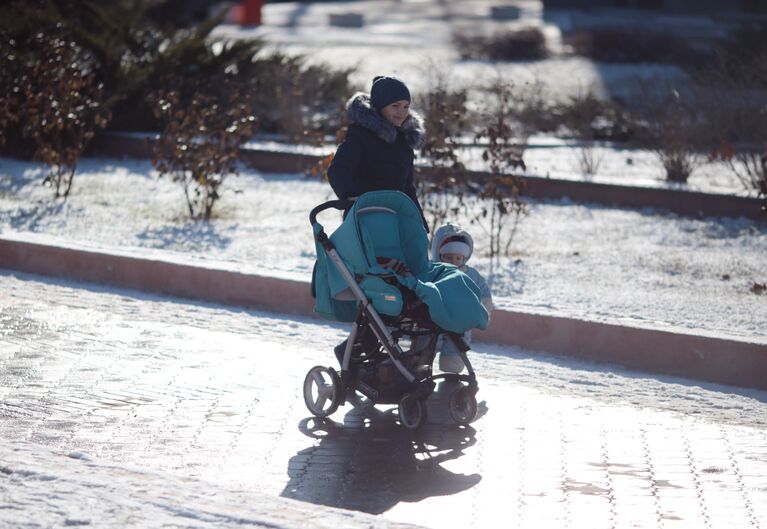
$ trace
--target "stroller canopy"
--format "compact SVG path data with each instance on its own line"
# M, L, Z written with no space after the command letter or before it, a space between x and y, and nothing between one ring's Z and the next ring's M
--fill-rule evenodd
M380 291L382 283L374 278L395 277L398 283L411 291L428 306L429 315L434 323L446 331L461 333L474 327L487 328L488 315L481 303L479 289L468 276L452 265L430 262L428 258L428 239L419 209L406 194L396 191L376 191L364 194L357 199L341 225L330 237L344 263L366 294L371 290ZM332 320L354 321L357 302L343 277L326 255L321 245L317 244L317 262L313 279L313 291L317 299L315 310ZM315 233L323 228L315 224Z

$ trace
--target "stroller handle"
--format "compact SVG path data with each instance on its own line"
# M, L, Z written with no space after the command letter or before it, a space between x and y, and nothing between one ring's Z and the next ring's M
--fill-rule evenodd
M309 216L311 225L315 225L317 221L316 218L317 214L327 209L331 209L332 208L340 210L345 210L349 208L354 204L354 200L344 199L338 200L332 200L319 205L312 209Z

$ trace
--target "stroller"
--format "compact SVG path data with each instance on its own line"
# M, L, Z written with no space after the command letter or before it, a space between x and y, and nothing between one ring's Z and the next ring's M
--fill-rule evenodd
M399 424L409 429L417 429L426 422L426 402L440 379L459 383L449 398L449 413L458 424L468 424L476 418L478 386L475 373L465 352L469 350L462 333L471 328L487 328L488 313L479 301L479 290L470 278L452 265L430 262L428 258L428 240L420 211L406 194L396 191L375 191L364 194L355 200L332 200L316 207L309 213L318 252L312 279L312 294L315 299L315 311L327 319L352 323L351 333L345 343L336 347L336 356L340 365L340 372L331 367L315 366L307 373L304 383L304 399L309 412L318 417L328 417L347 401L354 402L361 394L374 404L398 404ZM440 336L453 341L468 373L433 373L432 367ZM318 213L331 208L348 212L343 222L331 236L327 236L317 218Z

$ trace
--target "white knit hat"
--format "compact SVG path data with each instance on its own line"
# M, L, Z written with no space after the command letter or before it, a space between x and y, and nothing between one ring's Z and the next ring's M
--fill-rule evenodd
M439 255L450 253L461 255L468 259L471 254L471 248L462 235L455 235L446 237L439 249Z

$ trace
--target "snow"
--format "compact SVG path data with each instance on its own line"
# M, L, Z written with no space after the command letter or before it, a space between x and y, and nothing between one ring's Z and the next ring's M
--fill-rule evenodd
M444 430L423 434L434 445L413 453L422 460L407 472L447 479L447 488L462 476L482 476L481 482L448 494L397 495L387 511L375 518L287 500L293 486L307 494L312 486L289 472L312 452L318 461L313 472L328 472L330 481L314 480L321 493L336 478L370 480L356 465L365 459L349 452L349 443L412 441L411 436L385 426L354 429L355 411L348 405L334 414L334 423L309 435L295 426L307 415L298 388L308 367L332 356L331 349L348 330L345 325L178 299L25 274L0 274L0 364L3 377L3 411L18 410L5 416L0 431L0 527L40 528L85 525L96 527L393 527L396 520L436 527L493 527L493 523L469 521L471 500L484 500L496 515L502 501L513 502L546 491L546 509L561 506L552 496L564 489L571 509L588 507L590 498L571 487L603 483L593 472L608 449L616 481L630 469L653 465L652 477L672 480L670 487L687 494L701 493L683 474L721 465L731 477L731 465L751 480L726 489L726 483L712 483L706 508L735 510L738 504L726 502L732 493L747 489L758 506L767 465L765 427L767 392L638 373L615 367L537 354L515 348L476 344L472 357L486 414L473 424L477 446L466 445L454 459L436 457L446 447ZM629 516L633 492L615 485L615 510ZM340 453L351 456L348 476L333 463ZM698 453L694 459L678 458L679 445L693 440L689 451ZM567 459L567 482L544 470L560 466ZM329 438L322 451L322 435L343 426L352 432ZM407 489L409 482L395 471L385 476ZM571 527L593 527L570 512ZM524 451L524 464L507 471L519 462L515 450ZM531 511L523 520L538 520L539 511ZM390 488L384 485L380 497L391 498ZM654 527L657 518L636 527ZM291 369L278 368L289 358ZM491 454L502 459L482 461Z
M658 211L620 209L560 200L529 202L530 214L522 218L512 242L511 255L494 262L484 254L489 245L488 234L464 220L476 239L477 254L470 260L491 282L497 306L509 309L568 316L592 320L685 329L767 343L767 297L750 292L754 283L766 283L767 225L743 219L715 218L690 219ZM181 188L168 179L158 177L148 161L96 158L82 160L70 199L54 202L51 189L39 185L44 169L36 163L0 159L0 236L57 238L96 248L190 262L203 266L235 267L240 270L309 281L316 254L307 213L319 203L334 198L328 184L299 174L265 174L246 168L225 182L214 220L208 223L188 220ZM334 212L325 212L318 219L331 232L340 220Z
M98 460L79 452L62 453L37 444L11 441L0 444L0 482L3 491L0 512L0 526L18 529L32 529L56 527L182 527L200 529L238 528L247 527L276 529L377 527L392 526L380 523L370 516L318 506L310 506L293 500L252 493L245 489L236 489L207 481ZM401 528L415 527L397 524Z
M703 164L695 170L685 184L666 181L662 167L655 153L610 142L596 142L591 146L572 140L567 140L545 135L533 135L527 141L523 157L526 165L525 175L534 178L552 178L608 184L702 192L716 194L755 197L757 191L746 189L731 171L725 170L721 164ZM257 138L245 144L245 149L319 156L331 154L335 151L336 144L313 145L289 144L276 139ZM457 152L468 169L476 171L488 171L487 163L482 160L483 146L473 144L467 139L467 145ZM583 150L589 150L595 163L595 174L584 175L579 160ZM415 160L418 166L429 165L423 158ZM148 133L137 135L142 138L149 137Z
M727 336L767 344L767 296L750 292L753 283L767 283L767 224L741 219L685 218L659 211L619 209L560 200L529 202L530 214L521 220L509 256L494 262L482 254L489 237L477 226L470 226L479 252L470 262L491 280L497 306L510 309ZM327 184L298 174L266 174L246 168L225 183L214 221L203 223L187 220L182 190L168 179L158 178L148 161L90 158L81 161L70 198L54 201L51 189L39 185L46 168L36 163L0 158L0 235L54 244L64 241L95 249L308 280L316 256L307 214L312 207L334 197ZM241 487L98 460L86 450L59 450L6 438L0 448L0 527L44 527L69 525L222 527L289 526L283 521L263 517L296 506L274 497L274 503ZM443 2L406 0L345 3L276 3L264 7L265 24L256 30L222 26L217 33L235 38L259 36L290 52L309 53L313 61L358 68L353 78L363 89L373 76L387 71L404 77L416 92L427 88L426 62L449 65L452 82L464 86L497 73L499 66L479 61L458 62L449 44L450 30L476 23L489 30L498 26L486 17L491 1ZM483 392L513 403L559 401L566 417L584 416L639 419L648 427L672 425L670 439L693 426L718 425L751 435L764 431L765 392L747 391L667 377L650 377L571 360L531 356L524 351L477 344L476 367L483 377ZM256 339L261 352L330 347L344 334L341 326L261 314L243 320L242 315L223 317L227 310L202 304L179 305L179 301L108 290L86 291L75 283L53 282L32 293L35 303L53 303L57 288L69 289L69 304L35 306L26 313L64 332L89 324L110 335L163 336L181 352L188 343L211 342L236 329ZM604 93L629 94L632 76L680 75L677 69L659 66L595 65L581 58L555 57L545 61L501 66L503 73L522 83L544 79L556 98L593 86ZM603 144L596 147L603 160L594 181L665 187L653 155ZM573 147L552 138L535 137L525 156L530 171L543 177L580 178ZM743 194L737 182L715 165L694 172L688 189ZM118 317L92 308L99 294L109 297L109 308L126 302L149 323L127 325ZM366 31L327 27L329 12L364 10ZM539 3L525 2L521 24L540 24L556 48L559 28L542 19ZM4 276L0 297L23 295L31 280ZM176 335L152 324L172 314L190 328ZM266 140L252 146L319 152ZM331 213L319 219L330 232L340 220ZM236 346L245 351L253 345L243 340Z

